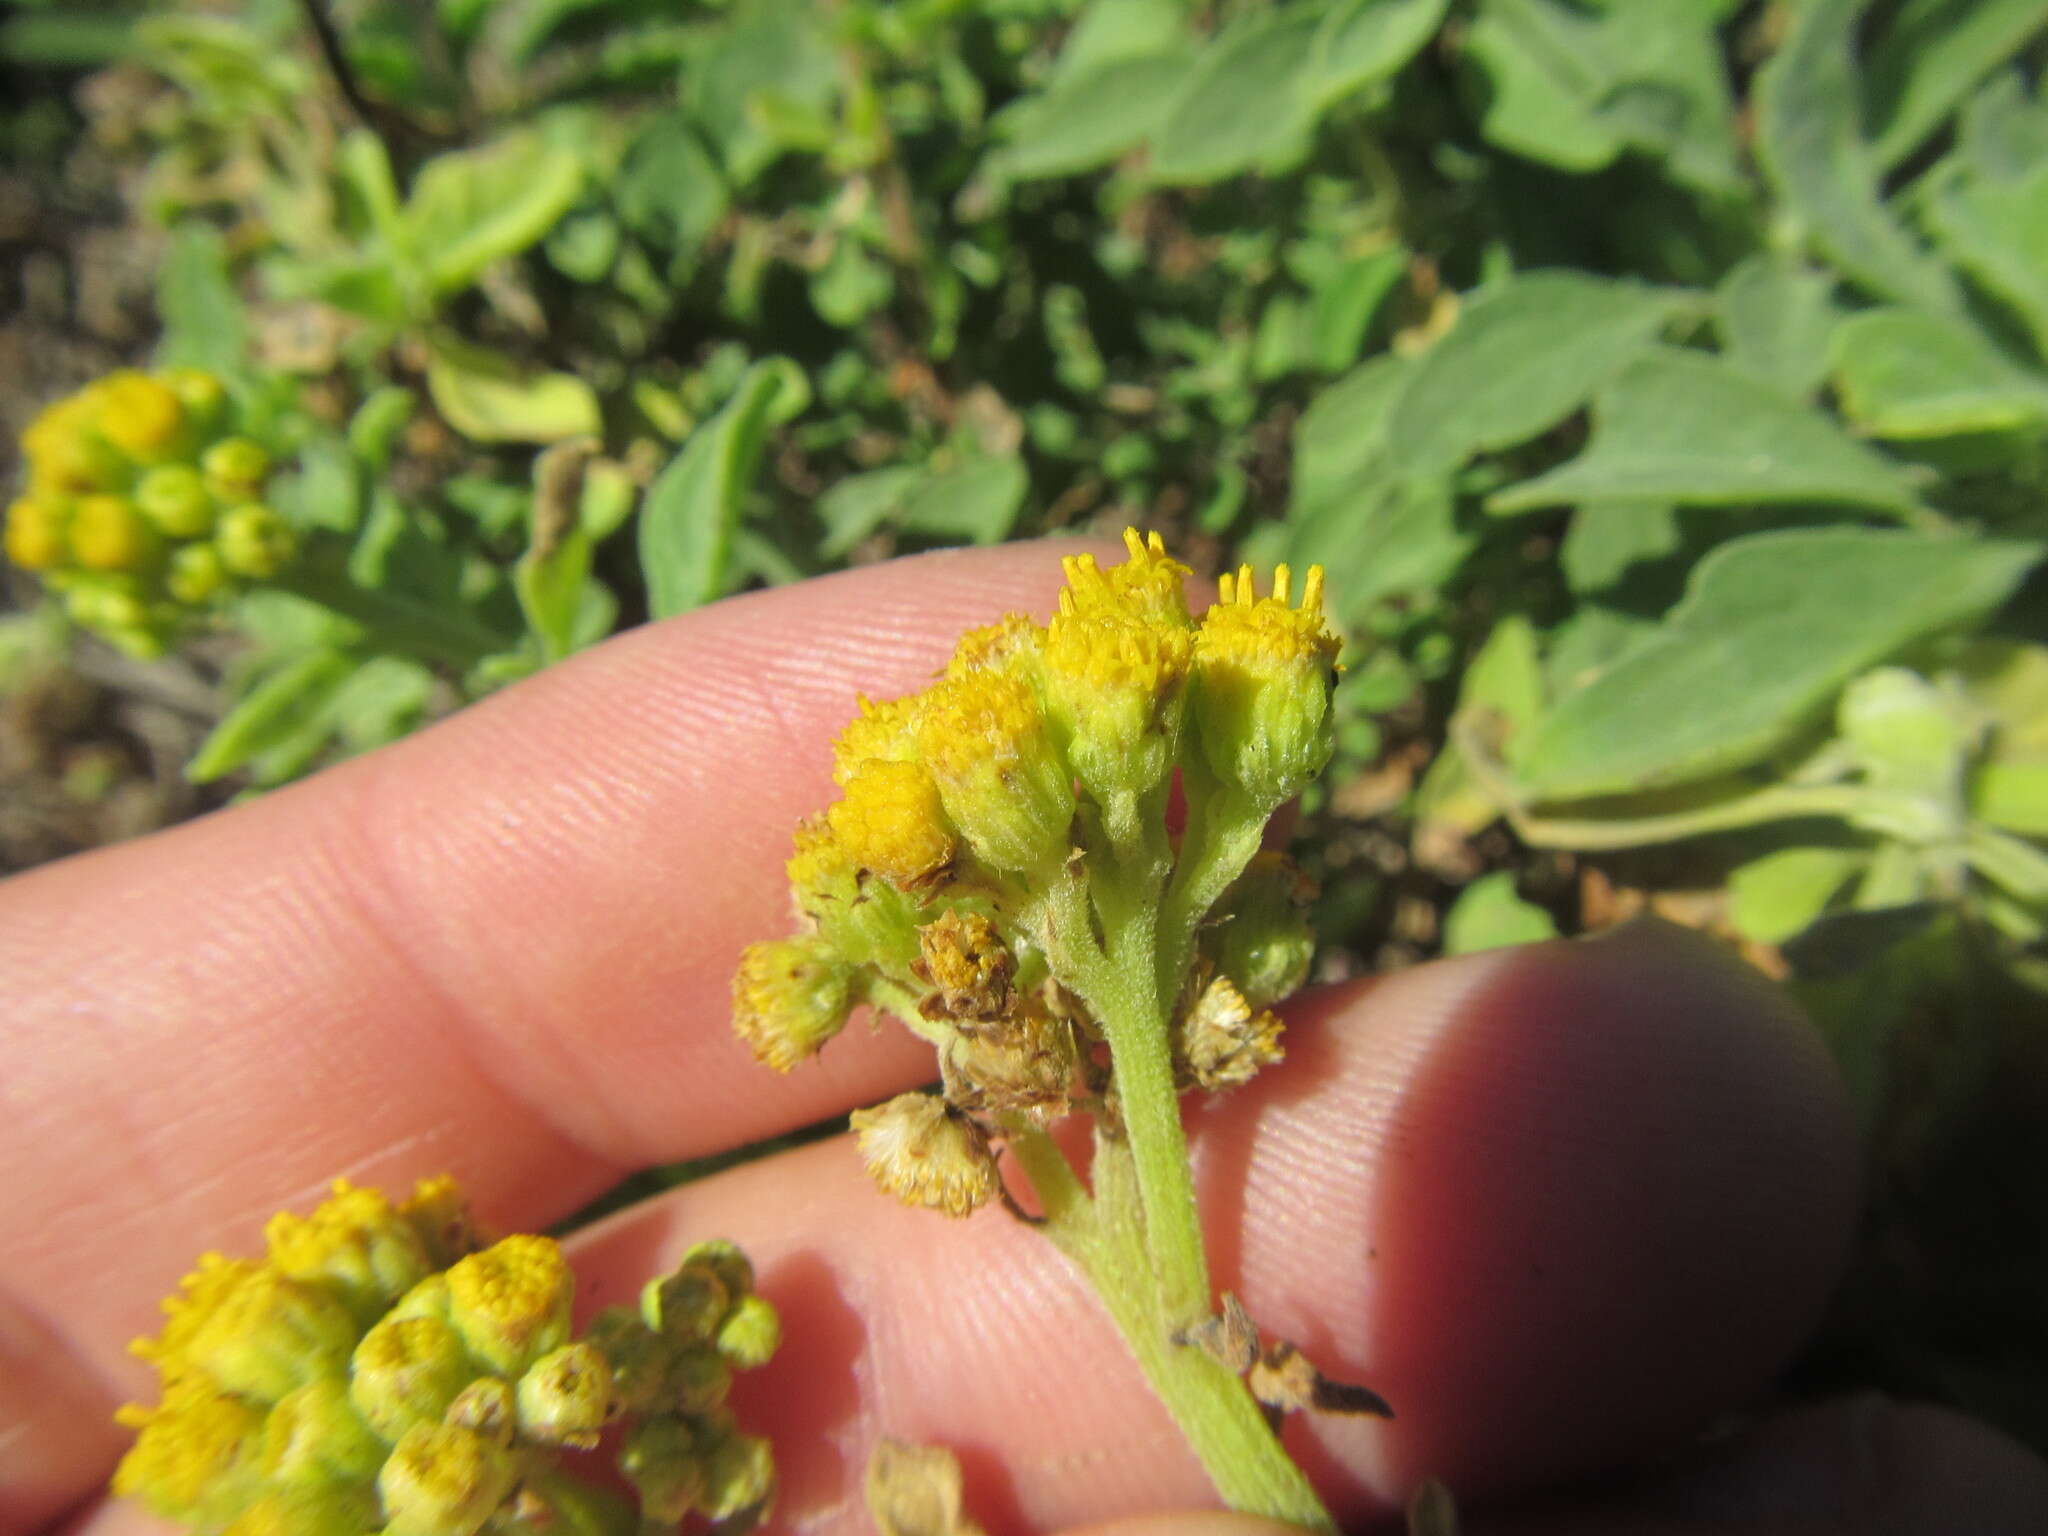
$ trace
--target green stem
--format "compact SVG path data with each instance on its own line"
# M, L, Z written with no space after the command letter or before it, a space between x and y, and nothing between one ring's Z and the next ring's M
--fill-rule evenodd
M1225 1503L1233 1509L1325 1532L1336 1528L1309 1481L1284 1450L1242 1380L1199 1348L1175 1343L1159 1289L1153 1283L1153 1247L1148 1241L1138 1169L1126 1142L1098 1133L1093 1168L1095 1199L1086 1197L1061 1153L1042 1132L1011 1141L1038 1191L1048 1218L1041 1229L1088 1278L1153 1389L1180 1428Z
M1184 772L1188 817L1181 844L1181 854L1161 904L1158 925L1157 983L1163 997L1176 998L1192 956L1197 926L1257 852L1274 807L1260 807L1229 786Z

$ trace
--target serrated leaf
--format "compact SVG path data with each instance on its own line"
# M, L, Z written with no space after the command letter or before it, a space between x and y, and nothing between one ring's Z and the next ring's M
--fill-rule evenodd
M1256 16L1222 34L1203 50L1153 138L1148 174L1156 183L1207 184L1252 169L1272 172L1291 168L1305 155L1318 106L1316 45L1322 19L1312 12L1283 10Z
M1898 165L1934 132L1976 84L2048 30L2048 17L2039 0L1908 0L1869 53L1869 120L1878 126L1873 148L1878 163L1887 168Z
M582 192L583 166L574 153L548 145L532 132L520 132L479 148L442 153L427 162L416 178L404 210L405 239L413 260L419 264L433 293L445 295L467 287L490 264L531 247L574 205Z
M1730 541L1708 554L1696 568L1686 596L1649 641L1555 706L1517 753L1516 776L1531 799L1560 800L1633 792L1677 784L1757 761L1822 712L1845 681L1913 641L1981 614L2004 600L2044 552L2039 544L1954 538L1845 528L1770 532Z
M1801 846L1777 850L1745 863L1730 873L1728 884L1729 921L1745 937L1761 943L1780 944L1809 928L1868 857L1849 847Z
M751 366L731 398L717 414L696 429L649 490L639 522L639 554L652 618L664 618L693 609L724 593L733 531L760 461L776 399L783 386L779 370L759 362Z
M1541 271L1514 276L1474 296L1449 332L1418 361L1388 420L1388 439L1404 464L1420 474L1457 468L1471 453L1517 444L1561 422L1659 330L1685 300L1683 295L1571 272Z
M1560 467L1489 497L1486 510L1506 515L1548 506L1599 501L1666 501L1682 505L1746 506L1761 503L1832 503L1910 515L1920 504L1897 468L1847 435L1826 415L1762 388L1757 382L1707 354L1659 348L1639 358L1600 390L1593 403L1593 431L1587 450Z
M1444 919L1443 954L1459 955L1557 938L1559 929L1548 911L1522 898L1516 890L1514 872L1502 869L1474 880L1457 898Z
M1836 388L1845 415L1867 434L1882 438L1909 439L1995 431L2048 423L2048 375L2018 367L1965 320L1900 308L1882 308L1858 313L1840 327L1830 353Z
M457 431L477 442L547 443L602 431L599 400L589 385L576 375L557 372L527 373L508 357L445 337L429 342L428 392L437 410Z
M355 666L355 658L343 651L318 650L290 659L264 677L218 722L186 766L186 776L192 783L208 783L244 767L258 757L299 740L314 725Z
M1861 112L1852 39L1865 0L1811 0L1789 12L1790 28L1779 49L1758 74L1753 96L1757 122L1756 152L1763 171L1789 213L1800 221L1807 243L1823 253L1851 279L1873 294L1947 312L1960 307L1961 295L1947 269L1929 258L1882 202L1879 162L1861 134Z
M1724 357L1734 366L1774 386L1782 395L1809 398L1827 374L1827 345L1842 312L1833 299L1834 280L1824 273L1759 254L1744 260L1729 272L1715 291L1716 324L1722 340Z
M1003 175L1021 180L1080 174L1100 168L1133 149L1158 130L1194 68L1195 49L1181 43L1168 50L1110 60L1085 73L1062 79L1043 95L1023 99L996 117L995 126L1005 141L995 162Z

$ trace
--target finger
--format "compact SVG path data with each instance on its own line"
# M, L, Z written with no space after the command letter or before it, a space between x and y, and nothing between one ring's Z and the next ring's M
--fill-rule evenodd
M1868 1395L1808 1406L1780 1413L1626 1493L1591 1504L1568 1500L1549 1512L1470 1521L1472 1536L1951 1536L2032 1536L2048 1527L2048 1463L1998 1430L1949 1410Z
M1842 1094L1820 1046L1766 985L1696 938L1647 927L1604 942L1492 952L1321 995L1296 1013L1286 1067L1197 1117L1198 1159L1220 1286L1238 1291L1268 1335L1295 1339L1329 1375L1367 1383L1393 1401L1398 1419L1298 1425L1289 1437L1344 1520L1383 1515L1430 1475L1471 1499L1555 1483L1667 1448L1760 1388L1819 1314L1846 1247L1854 1198L1854 1154ZM830 1141L731 1171L624 1214L577 1245L585 1309L626 1299L693 1240L726 1234L746 1245L786 1323L784 1350L737 1393L742 1420L773 1434L784 1473L783 1525L821 1536L864 1529L859 1490L867 1453L881 1435L948 1445L963 1457L973 1514L997 1536L1213 1503L1201 1472L1080 1281L1037 1235L994 1208L960 1223L897 1207L872 1192L844 1141Z
M1057 549L1031 545L929 556L734 600L619 639L412 739L258 802L158 836L49 867L0 885L0 1167L0 1293L15 1298L0 1336L0 1479L59 1462L45 1419L31 1461L14 1454L69 1367L6 1344L15 1335L69 1341L103 1397L125 1370L124 1341L155 1326L154 1303L206 1246L247 1251L271 1210L309 1205L334 1175L401 1188L423 1172L457 1173L494 1224L533 1227L569 1211L627 1167L712 1150L878 1097L929 1069L902 1035L851 1030L819 1066L781 1084L758 1070L728 1030L728 984L739 946L789 926L782 866L794 822L830 799L829 742L861 689L888 694L921 685L963 629L1014 608L1044 610L1058 584Z

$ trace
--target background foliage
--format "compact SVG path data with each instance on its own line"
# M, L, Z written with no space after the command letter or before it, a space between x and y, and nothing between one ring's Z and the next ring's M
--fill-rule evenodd
M1717 933L1800 994L1835 1044L1865 1117L1873 1191L1863 1256L1802 1383L1865 1382L1962 1403L2048 1446L2048 1032L2042 1025L2048 907L2048 174L2047 27L2034 0L1733 0L851 1L167 0L131 8L26 7L0 33L22 101L5 119L17 182L50 197L51 166L100 165L138 230L161 230L154 361L218 371L289 472L276 498L310 549L296 577L244 598L180 660L219 692L189 777L264 787L373 744L639 620L906 549L1141 523L1209 567L1243 558L1323 562L1350 648L1332 787L1309 807L1328 973L1603 926L1646 906ZM17 701L94 654L47 608L6 620L0 670Z

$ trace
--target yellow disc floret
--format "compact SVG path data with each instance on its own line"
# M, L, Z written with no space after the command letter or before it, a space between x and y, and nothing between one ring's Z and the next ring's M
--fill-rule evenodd
M930 690L916 741L948 815L983 862L1002 871L1039 872L1065 858L1075 805L1072 776L1055 743L1035 689L1014 675L980 668L947 677Z
M956 842L932 774L920 763L869 759L848 779L843 799L827 812L830 829L850 859L859 867L880 876L901 891L916 891L942 878L955 860Z
M133 462L142 465L160 463L174 456L181 444L186 424L184 407L178 394L161 380L134 370L120 370L101 379L94 390L99 435Z
M8 558L24 570L45 571L59 566L68 555L65 532L69 516L68 504L54 496L22 497L10 505L7 515L4 547Z
M1276 568L1272 595L1258 598L1250 566L1219 580L1219 601L1205 613L1196 638L1194 708L1206 762L1220 778L1248 792L1257 803L1276 804L1300 792L1326 762L1332 749L1329 703L1339 642L1326 626L1322 610L1323 570L1309 568L1298 607L1290 602L1291 573L1284 564Z
M783 1073L817 1053L844 1026L852 1003L850 988L853 968L839 958L833 946L815 935L759 943L747 947L732 986L735 1030L760 1060Z
M858 714L841 731L833 743L834 781L843 788L867 760L906 761L914 759L918 750L918 719L924 701L922 696L916 695L877 703L863 695L858 698Z

